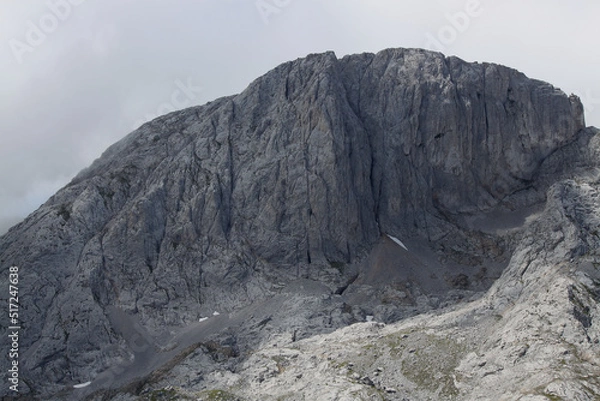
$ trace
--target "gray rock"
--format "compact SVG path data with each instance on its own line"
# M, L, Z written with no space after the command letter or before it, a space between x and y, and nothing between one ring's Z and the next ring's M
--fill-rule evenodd
M248 368L257 360L252 358L237 373L239 379L230 386L248 400L266 400L287 399L287 383L292 372L305 371L301 381L294 383L294 388L314 399L371 399L373 384L391 400L495 400L499 399L530 400L558 399L588 401L597 400L600 393L600 331L597 320L600 315L600 273L597 267L600 256L600 218L600 180L578 179L560 181L549 189L545 209L509 234L518 244L506 270L484 297L472 302L421 315L378 328L374 323L358 323L328 334L311 337L294 344L284 344L259 350L255 354L276 359L291 347L299 354L284 372L255 387L245 386ZM333 354L337 357L315 366L310 364L324 354ZM376 383L365 379L364 372L380 371ZM352 364L354 371L346 373L338 367ZM600 147L593 145L596 152Z
M22 338L22 391L28 399L76 398L117 388L134 393L147 382L159 382L166 371L181 369L180 384L203 391L212 378L196 382L189 371L197 360L198 377L220 368L235 370L250 351L279 336L301 340L370 317L386 323L461 301L486 291L527 241L536 243L535 237L504 235L495 216L510 216L509 228L520 227L530 211L552 197L573 199L568 216L581 219L577 195L561 195L577 186L552 186L558 179L598 168L590 144L598 142L595 129L584 129L583 107L577 98L509 68L491 64L473 64L424 50L397 49L338 58L332 53L318 54L281 65L252 83L243 93L153 119L113 146L25 220L0 238L0 281L4 287L9 266L20 266ZM519 280L494 285L493 307L501 311L520 297L526 286ZM550 251L569 234L557 227L540 247ZM591 244L583 242L567 253L574 261L591 250ZM263 379L268 381L280 375L277 363ZM590 314L593 307L581 304L576 314ZM92 381L87 390L73 390L72 385ZM576 224L589 226L590 214ZM217 341L226 331L231 343ZM391 237L402 240L405 246L398 246ZM213 353L205 345L214 340Z

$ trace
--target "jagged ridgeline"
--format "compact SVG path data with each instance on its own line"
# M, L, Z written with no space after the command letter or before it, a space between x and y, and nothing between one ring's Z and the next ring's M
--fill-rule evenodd
M217 369L235 371L255 349L279 336L293 342L369 319L389 323L482 296L505 270L519 242L518 232L529 216L544 210L548 189L557 181L595 163L585 150L596 131L585 127L582 103L549 84L529 78L515 70L494 64L472 63L421 49L393 49L374 54L351 55L339 59L332 51L285 63L254 81L243 93L169 114L148 122L113 146L26 219L0 238L0 280L6 288L10 266L19 266L20 310L20 391L23 399L110 399L120 394L144 400L164 378L211 400L208 375Z

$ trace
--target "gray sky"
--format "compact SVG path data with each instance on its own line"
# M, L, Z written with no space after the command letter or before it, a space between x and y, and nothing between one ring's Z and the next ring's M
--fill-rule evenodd
M548 81L567 92L579 94L585 104L588 125L600 126L600 81L596 75L600 64L599 27L600 3L596 0L559 1L555 0L406 0L33 0L13 1L0 3L0 87L0 233L29 214L112 144L146 120L171 110L204 103L215 98L240 92L254 79L283 62L313 53L334 50L339 57L347 54L378 51L390 47L417 47L433 49L471 61L495 62L517 68L531 77Z

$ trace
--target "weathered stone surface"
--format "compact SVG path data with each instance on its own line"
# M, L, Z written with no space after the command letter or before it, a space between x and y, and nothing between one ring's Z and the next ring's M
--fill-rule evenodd
M485 296L475 301L434 313L428 313L388 325L374 322L355 324L326 335L319 335L297 342L278 339L256 352L225 381L217 371L206 384L211 388L222 388L245 400L292 400L301 399L346 400L565 400L594 401L600 394L600 332L597 320L600 315L600 273L598 269L600 242L600 183L598 175L595 180L564 180L550 188L545 209L523 226L510 233L519 243L506 271ZM256 380L271 365L272 375Z
M81 397L84 391L70 393L73 385L91 380L90 393L136 381L136 373L153 382L163 377L150 372L176 369L181 359L199 360L198 375L206 375L217 366L238 366L250 351L277 336L298 340L372 317L389 322L454 303L486 291L508 263L512 251L522 252L522 239L505 233L523 225L526 217L543 206L547 190L560 178L593 173L595 130L585 129L581 102L546 83L529 79L513 69L491 64L473 64L424 50L395 49L337 59L333 53L313 55L282 65L255 81L243 93L164 116L144 125L107 150L105 154L24 221L0 239L0 283L4 283L9 265L21 267L22 369L24 397ZM494 287L496 308L514 301L523 284L511 281ZM195 382L191 376L180 383L208 391L205 379ZM582 303L576 313L584 322L589 311ZM232 344L216 341L227 328ZM401 239L406 246L397 245L391 238Z

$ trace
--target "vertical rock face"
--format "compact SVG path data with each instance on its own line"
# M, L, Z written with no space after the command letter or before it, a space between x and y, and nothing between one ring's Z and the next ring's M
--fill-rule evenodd
M131 347L107 311L110 305L136 318L155 339L167 337L216 309L232 312L272 296L298 276L320 281L333 289L346 287L368 266L369 254L384 234L420 241L440 253L440 267L451 253L464 266L476 266L487 249L504 247L498 237L464 223L499 208L526 208L543 199L551 177L538 185L541 164L552 154L577 140L584 126L582 103L546 83L529 79L513 69L491 64L474 64L423 50L396 49L338 59L333 53L317 54L282 65L253 82L243 93L164 116L144 125L113 146L23 222L0 239L0 270L5 281L9 265L21 268L23 339L23 385L37 397L88 380L116 361L132 358Z
M381 221L398 220L397 211L403 209L411 214L422 210L424 203L451 213L484 209L495 204L507 195L526 186L530 182L541 161L559 147L572 140L584 124L581 103L575 98L567 98L561 91L541 82L530 80L520 73L501 66L486 64L470 64L456 58L446 58L426 52L389 50L374 56L348 57L342 61L348 87L348 98L352 108L369 134L374 153L373 179L382 186L377 190ZM402 221L410 218L405 214Z

